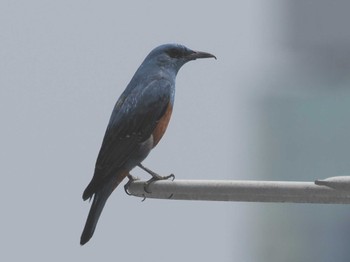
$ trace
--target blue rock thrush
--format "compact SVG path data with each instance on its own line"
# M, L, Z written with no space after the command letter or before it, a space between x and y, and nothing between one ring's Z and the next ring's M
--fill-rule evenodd
M179 70L185 63L198 58L216 57L209 53L194 51L184 46L176 44L166 44L153 49L145 59L116 103L114 108L96 161L94 175L83 194L84 201L93 197L93 200L81 238L80 243L82 245L89 241L93 234L99 217L108 198L125 177L133 178L129 173L134 167L138 166L152 175L154 180L171 177L161 177L144 167L141 163L158 143L166 130L172 111L174 101L176 76Z

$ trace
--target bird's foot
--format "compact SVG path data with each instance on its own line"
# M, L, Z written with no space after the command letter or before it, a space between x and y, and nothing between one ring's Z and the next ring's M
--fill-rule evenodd
M152 176L152 178L145 182L144 186L144 190L145 192L150 194L152 192L149 189L150 184L151 184L156 181L163 180L173 179L171 180L174 181L175 177L174 173L167 176L161 176L155 173Z
M144 166L140 163L139 162L138 166L145 171L150 174L155 181L158 180L164 180L168 179L172 177L173 178L172 180L176 179L174 178L176 177L172 174L168 176L161 176L148 168Z
M144 166L140 163L139 162L138 166L145 171L151 175L152 177L151 179L145 182L144 186L144 190L146 193L150 193L152 192L148 189L151 183L152 183L159 180L166 180L172 178L172 182L175 178L175 175L173 174L166 176L161 176L153 171Z
M129 180L124 186L124 189L127 195L133 195L129 193L128 189L131 183L137 180L141 180L137 177L135 177L130 174L127 175L129 176L127 176Z

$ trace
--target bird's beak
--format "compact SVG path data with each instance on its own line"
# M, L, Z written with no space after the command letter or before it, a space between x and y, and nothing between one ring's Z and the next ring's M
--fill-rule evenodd
M187 56L187 57L189 60L193 60L203 58L213 58L218 59L215 56L209 53L198 51L194 51L194 52Z

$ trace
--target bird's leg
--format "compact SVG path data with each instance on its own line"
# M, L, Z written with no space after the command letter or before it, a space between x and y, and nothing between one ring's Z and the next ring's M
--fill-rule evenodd
M153 177L147 181L146 182L144 186L144 188L145 192L150 193L151 193L148 189L149 185L153 182L157 181L158 180L166 180L170 178L173 180L175 179L175 175L172 174L167 176L160 176L160 175L156 173L144 166L140 163L137 165L142 169L148 173Z
M160 180L165 180L171 178L175 179L175 176L173 174L166 176L161 176L148 168L144 166L140 163L137 165L142 169L148 173L153 177L151 178L155 180L153 181Z
M129 180L124 186L124 189L127 195L131 195L128 190L129 187L131 183L137 180L139 180L139 178L135 177L130 174L127 175L127 176Z

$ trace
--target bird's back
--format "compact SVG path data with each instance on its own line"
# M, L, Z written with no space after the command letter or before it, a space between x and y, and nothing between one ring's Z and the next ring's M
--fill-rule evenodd
M172 111L174 91L174 83L163 78L148 78L134 87L128 87L118 100L113 110L102 144L96 163L94 175L90 183L84 192L83 197L85 199L92 197L110 176L115 176L120 169L131 170L147 156L150 151L159 141L163 135L167 127ZM143 143L152 136L152 144Z

